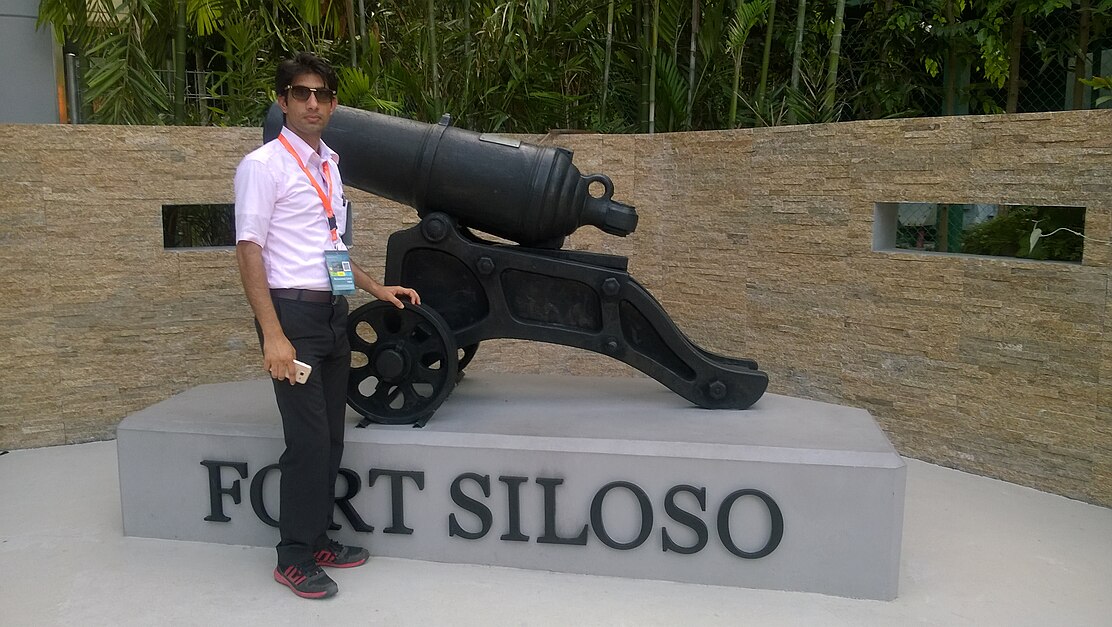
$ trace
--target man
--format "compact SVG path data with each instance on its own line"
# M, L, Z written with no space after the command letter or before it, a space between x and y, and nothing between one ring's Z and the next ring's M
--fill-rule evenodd
M358 287L401 308L400 296L418 305L420 296L412 289L380 285L350 259L341 237L348 209L343 198L338 156L320 139L336 106L337 75L323 60L305 52L278 65L275 88L286 121L279 137L245 156L235 174L236 255L245 292L254 313L266 369L274 381L275 398L282 418L286 448L279 461L281 473L278 558L274 578L303 598L327 598L337 593L337 586L320 566L351 567L362 565L370 555L364 548L342 545L325 535L332 519L335 485L343 448L346 393L351 356L346 330L348 306L344 295ZM296 360L313 368L304 383L296 383Z

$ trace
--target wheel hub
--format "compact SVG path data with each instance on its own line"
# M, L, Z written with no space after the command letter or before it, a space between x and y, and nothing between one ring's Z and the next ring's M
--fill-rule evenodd
M396 348L389 348L382 351L376 356L375 363L375 368L382 380L390 382L396 382L401 379L407 370L406 365L407 360L404 354Z

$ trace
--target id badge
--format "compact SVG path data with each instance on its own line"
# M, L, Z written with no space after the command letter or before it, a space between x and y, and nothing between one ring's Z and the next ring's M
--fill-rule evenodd
M356 292L354 276L348 251L344 250L325 250L324 254L332 292L336 295L350 295Z

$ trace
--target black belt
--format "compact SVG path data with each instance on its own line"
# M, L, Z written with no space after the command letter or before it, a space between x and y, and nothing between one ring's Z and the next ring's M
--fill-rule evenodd
M270 292L273 297L299 301L322 303L333 303L335 299L334 295L330 291L325 291L301 289L270 289Z

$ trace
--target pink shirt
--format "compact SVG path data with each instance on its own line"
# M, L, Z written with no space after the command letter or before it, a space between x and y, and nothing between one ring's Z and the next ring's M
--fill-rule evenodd
M324 207L315 189L293 157L276 138L245 156L237 168L234 181L235 195L235 217L237 241L253 242L260 245L269 288L295 288L327 291L331 290L324 259L324 250L347 249L341 241L332 242ZM331 198L339 235L344 233L347 209L343 201L342 184L338 169L339 157L321 140L319 154L289 129L283 127L281 133L290 143L325 194L329 188L322 168L323 160L330 160Z

